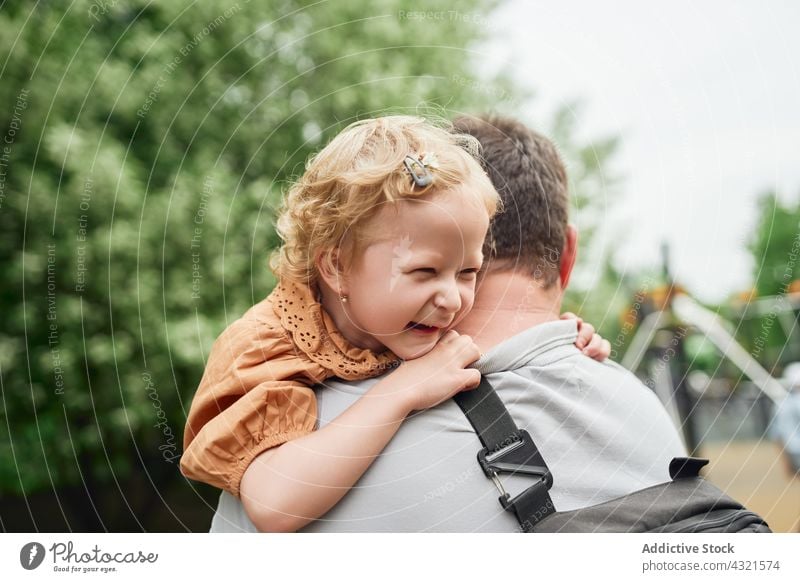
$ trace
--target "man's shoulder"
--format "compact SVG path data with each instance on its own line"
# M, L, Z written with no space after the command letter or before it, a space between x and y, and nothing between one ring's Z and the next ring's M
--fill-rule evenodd
M633 373L617 363L609 359L599 362L583 354L574 344L577 337L577 327L574 320L556 320L539 324L508 338L496 346L475 365L483 374L500 374L508 372L526 375L532 373L542 377L559 378L585 378L599 384L622 384L630 388L640 389L651 392Z
M620 386L630 390L641 391L652 394L652 390L638 377L631 371L609 358L601 362L592 359L582 354L578 354L570 360L570 364L573 368L576 375L593 384Z
M546 357L536 357L522 364L500 368L496 367L491 370L490 377L497 379L499 385L518 385L521 378L525 384L532 384L549 389L562 391L570 386L583 394L587 391L630 397L643 402L650 399L657 401L655 393L634 374L623 366L609 359L599 362L585 355L571 344L549 352Z
M601 362L597 362L589 358L585 358L599 366L599 370L611 376L617 377L623 380L632 382L645 388L645 386L637 376L629 370L618 363L608 358Z
M579 353L574 343L577 338L577 327L574 321L568 320L557 320L539 324L531 327L506 339L493 347L490 351L477 362L476 367L484 374L497 372L510 371L523 367L542 366Z

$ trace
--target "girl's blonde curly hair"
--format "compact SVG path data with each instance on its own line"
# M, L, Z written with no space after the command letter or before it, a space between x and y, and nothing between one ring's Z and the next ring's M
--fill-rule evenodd
M471 186L462 190L468 201L482 205L490 218L497 212L500 202L497 192L479 163L480 145L476 139L414 116L389 116L355 122L346 128L308 162L305 173L289 189L278 217L276 229L283 242L271 258L270 265L277 276L314 286L319 280L314 260L320 252L329 249L341 249L343 254L351 257L360 251L364 241L363 225L376 214L384 203L436 195L467 183ZM403 163L407 155L419 157L426 153L436 155L436 167L430 169L434 179L429 186L417 187Z

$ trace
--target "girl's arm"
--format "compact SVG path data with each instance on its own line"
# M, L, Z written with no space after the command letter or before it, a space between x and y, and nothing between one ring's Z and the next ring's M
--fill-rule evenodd
M406 362L376 385L333 421L318 431L266 451L255 458L246 470L241 482L241 499L246 512L257 528L262 531L283 532L296 531L325 513L339 501L362 475L391 439L409 412L437 405L461 390L476 387L480 381L480 372L465 367L480 358L480 352L470 338L450 330L430 353L418 359Z

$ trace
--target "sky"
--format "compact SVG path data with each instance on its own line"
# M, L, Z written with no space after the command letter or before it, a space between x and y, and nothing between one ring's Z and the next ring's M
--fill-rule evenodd
M484 21L493 39L482 51L481 67L508 69L520 85L535 91L535 99L519 113L528 121L548 119L559 106L579 100L583 103L576 122L581 139L617 135L623 141L609 168L624 178L616 198L608 201L603 221L605 228L592 243L611 250L615 265L628 272L660 264L660 243L667 240L671 251L670 267L676 279L700 300L714 302L752 286L753 263L745 246L755 227L757 196L772 189L784 203L800 200L800 34L800 2L574 2L509 1Z

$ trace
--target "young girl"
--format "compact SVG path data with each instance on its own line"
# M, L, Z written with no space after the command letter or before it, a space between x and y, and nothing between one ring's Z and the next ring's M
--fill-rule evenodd
M361 476L411 411L435 406L461 390L477 386L481 374L469 367L481 354L470 338L451 330L472 306L477 273L483 261L482 248L488 225L499 204L497 193L476 159L478 142L413 117L397 116L352 123L309 162L306 172L289 192L277 226L284 243L271 263L280 280L272 294L224 331L212 348L204 375L188 415L181 468L185 475L239 495L253 522L262 530L294 531L329 510ZM350 381L375 376L396 368L336 420L315 433L316 401L312 387L334 376Z

